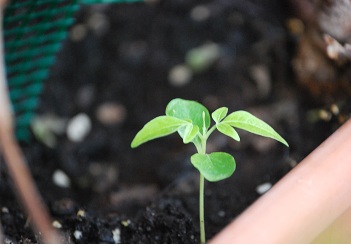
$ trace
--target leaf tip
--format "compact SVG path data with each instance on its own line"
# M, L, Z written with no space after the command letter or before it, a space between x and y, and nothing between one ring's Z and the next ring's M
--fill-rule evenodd
M130 146L132 147L130 148L134 148L133 149L139 146L141 144L136 143L134 140L132 141Z

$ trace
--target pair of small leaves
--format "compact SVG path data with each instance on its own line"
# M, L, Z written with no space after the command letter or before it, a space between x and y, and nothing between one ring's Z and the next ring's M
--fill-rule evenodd
M237 141L240 141L240 138L237 132L234 128L238 128L252 133L258 135L266 137L271 138L280 142L287 146L289 146L288 144L273 128L263 121L249 113L245 111L237 111L232 113L227 116L228 108L223 107L218 109L212 113L212 117L216 123L216 128L222 133L232 138Z

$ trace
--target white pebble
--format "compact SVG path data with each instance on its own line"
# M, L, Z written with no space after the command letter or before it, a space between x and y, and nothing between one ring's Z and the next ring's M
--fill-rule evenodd
M170 84L174 86L182 86L190 82L190 81L192 77L192 72L190 68L188 66L184 65L175 65L170 71L168 75L168 79Z
M84 210L80 209L77 213L77 216L80 217L85 217L86 216L86 212Z
M58 186L63 188L67 188L70 187L71 182L69 177L62 171L60 170L56 170L53 174L52 179L54 184Z
M73 234L76 240L80 240L82 237L83 236L81 231L77 230L75 230Z
M2 207L1 211L4 213L9 213L9 211L7 207Z
M262 194L266 193L267 191L271 189L272 185L271 183L267 182L265 183L264 183L260 185L259 184L256 188L256 192L261 195Z
M121 229L117 228L112 231L113 237L114 242L117 244L121 243L120 242L120 230Z
M62 228L62 227L61 223L56 220L52 222L53 227L54 227L58 229Z
M88 135L91 130L92 126L90 118L85 114L84 113L80 113L71 119L68 123L67 129L66 131L68 139L74 142L79 142L83 141L86 136Z

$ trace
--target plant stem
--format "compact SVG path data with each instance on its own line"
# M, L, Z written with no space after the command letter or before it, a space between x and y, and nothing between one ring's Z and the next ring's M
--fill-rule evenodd
M204 210L204 177L200 171L199 193L199 205L200 233L200 242L203 244L207 243L206 242L205 229ZM203 133L205 137L201 138L201 152L198 153L202 154L206 154L206 147L207 135L206 128L204 128L204 133Z
M199 198L199 209L200 227L200 241L202 244L206 243L205 230L204 212L204 177L200 172L200 181Z

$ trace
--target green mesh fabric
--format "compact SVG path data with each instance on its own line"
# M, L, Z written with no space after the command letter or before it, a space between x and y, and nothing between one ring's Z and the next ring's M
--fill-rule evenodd
M62 41L66 38L68 27L74 22L74 14L79 8L80 4L117 3L124 2L136 2L139 0L50 0L12 0L5 10L4 21L5 57L6 68L11 101L16 118L16 134L18 139L23 140L28 139L29 135L28 127L39 102L39 97L43 87L43 82L47 76L50 68L54 62L56 54L60 48Z

